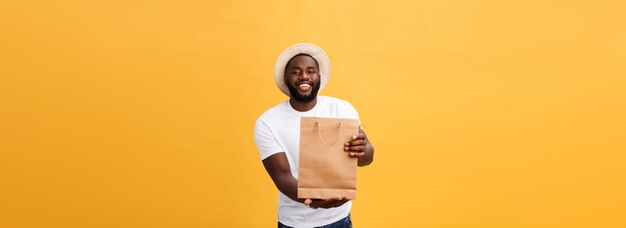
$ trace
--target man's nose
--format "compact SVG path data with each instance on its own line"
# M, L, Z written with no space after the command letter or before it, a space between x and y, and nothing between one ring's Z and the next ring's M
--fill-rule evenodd
M302 72L300 75L300 79L303 80L307 79L306 80L310 79L309 73L308 75L306 72Z

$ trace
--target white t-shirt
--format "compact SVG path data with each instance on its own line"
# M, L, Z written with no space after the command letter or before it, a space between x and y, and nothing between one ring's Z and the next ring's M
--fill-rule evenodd
M359 119L358 113L352 105L346 101L331 97L322 96L318 96L316 106L310 110L305 112L301 112L293 109L288 100L268 110L257 119L254 132L255 140L258 149L262 160L278 152L285 152L287 158L290 166L291 173L297 180L298 176L300 129L300 117L319 117ZM310 227L326 225L337 221L349 215L352 203L348 202L339 207L327 209L312 209L301 203L291 199L279 191L278 208L278 221L288 226L297 227Z

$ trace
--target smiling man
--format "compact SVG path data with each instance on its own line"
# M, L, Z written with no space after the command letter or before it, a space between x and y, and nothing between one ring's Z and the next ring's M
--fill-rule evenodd
M279 190L278 209L278 227L352 227L350 212L352 204L349 198L342 195L327 199L297 199L299 150L300 118L306 117L348 118L359 119L358 113L352 105L346 101L330 97L317 95L319 91L323 89L328 82L330 74L330 64L328 58L321 48L312 44L300 43L287 48L279 57L276 62L274 75L277 86L289 99L268 110L257 119L254 132L255 141L266 170ZM344 143L345 156L358 157L358 166L368 166L373 160L374 149L361 128L360 132L349 141Z

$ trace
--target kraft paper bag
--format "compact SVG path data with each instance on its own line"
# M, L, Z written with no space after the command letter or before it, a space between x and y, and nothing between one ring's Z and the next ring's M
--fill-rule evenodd
M334 118L301 117L298 186L297 198L325 199L333 197L341 197L346 196L351 199L355 199L356 193L356 178L357 158L351 157L344 150L344 144L350 141L354 135L358 134L359 130L359 123L357 119Z

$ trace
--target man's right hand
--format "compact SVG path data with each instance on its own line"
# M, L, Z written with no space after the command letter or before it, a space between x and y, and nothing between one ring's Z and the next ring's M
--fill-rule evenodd
M345 197L334 197L326 199L305 199L304 204L315 208L329 208L338 207L351 200L347 197L343 196Z

